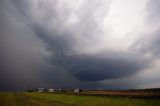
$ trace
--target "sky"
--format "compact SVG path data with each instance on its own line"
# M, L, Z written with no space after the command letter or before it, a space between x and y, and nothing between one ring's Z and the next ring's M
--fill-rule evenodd
M160 45L160 1L158 0L1 0L0 3L0 90L3 91L11 91L9 90L17 91L42 87L43 88L58 88L71 89L75 88L90 89L131 89L152 88L156 88L160 87Z

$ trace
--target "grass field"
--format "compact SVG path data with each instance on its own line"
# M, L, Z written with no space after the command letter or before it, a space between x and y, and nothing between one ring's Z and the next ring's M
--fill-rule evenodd
M133 98L122 97L108 96L86 96L82 95L64 94L45 93L19 93L5 92L1 92L0 95L0 106L160 106L160 99L151 99Z

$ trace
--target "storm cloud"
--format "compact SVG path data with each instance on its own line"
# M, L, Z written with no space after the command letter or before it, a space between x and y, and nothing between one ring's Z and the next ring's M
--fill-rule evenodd
M159 28L159 16L158 9L160 2L148 0L144 6L143 23L142 27L137 25L138 29L134 28L131 32L127 32L123 38L114 33L114 26L110 24L110 12L113 1L109 0L79 0L75 1L71 0L66 1L64 0L27 0L29 1L21 0L17 0L13 1L9 0L2 0L0 5L0 49L1 53L0 58L0 75L2 79L0 82L2 86L0 90L7 90L7 88L14 89L23 89L25 85L31 88L42 86L47 87L57 87L60 85L67 88L79 87L86 88L106 88L105 84L101 84L106 81L119 80L124 78L133 77L152 67L154 62L159 60L159 43L160 39L159 35L160 33ZM127 83L126 88L129 88L129 83ZM66 84L72 82L72 85ZM147 34L145 30L148 30ZM92 86L88 86L89 83Z

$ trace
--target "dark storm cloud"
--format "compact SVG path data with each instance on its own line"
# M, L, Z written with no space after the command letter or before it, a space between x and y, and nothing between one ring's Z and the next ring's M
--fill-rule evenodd
M146 61L145 59L141 58L141 55L136 54L132 54L120 52L111 51L107 51L93 55L85 55L81 54L67 55L71 52L75 52L71 49L74 43L74 39L72 38L67 38L71 36L67 36L66 32L65 34L60 36L56 35L56 33L53 33L54 37L51 37L49 33L43 29L39 27L35 27L37 28L33 28L37 36L45 42L47 46L46 45L46 50L47 50L52 54L49 56L44 57L47 62L58 67L62 68L75 77L81 81L99 81L107 79L114 79L126 77L134 74L140 71L148 64L148 60Z
M82 54L66 55L69 54L67 53L72 51L72 46L70 43L72 42L73 44L73 40L72 39L68 39L64 37L65 35L64 36L51 38L43 29L36 28L35 31L39 37L40 38L47 44L47 50L49 51L54 55L46 56L45 58L50 64L55 65L62 68L74 76L78 79L82 81L98 81L108 79L120 78L129 76L134 74L138 72L144 68L148 62L144 59L139 56L141 55L136 54L132 54L117 52L119 53L108 51L108 53L107 54L103 53L101 53L94 55L80 55ZM111 54L113 55L108 55Z
M35 25L31 28L35 31L36 35L46 43L46 50L50 52L50 56L44 56L45 60L51 64L58 67L62 68L79 80L82 81L102 81L100 80L119 78L126 77L134 74L138 72L144 68L144 67L148 63L144 61L146 60L140 57L142 56L137 54L132 54L120 52L112 51L105 51L101 53L98 53L94 55L86 54L81 54L74 51L73 48L76 44L77 39L74 38L74 34L78 35L80 33L84 34L86 39L90 39L92 35L93 34L97 34L98 24L95 20L93 16L94 15L93 11L89 10L88 9L87 13L82 13L82 15L80 15L80 22L76 25L75 26L82 30L79 33L79 29L75 34L73 29L73 32L69 32L64 29L54 28L50 31L37 23L35 27ZM59 30L62 32L60 34L56 31ZM59 21L59 19L52 17L58 21ZM79 42L83 43L83 40ZM110 54L114 54L115 55L110 55ZM82 8L86 8L85 6ZM79 36L79 40L81 40L80 38ZM64 20L66 19L61 19Z
M78 56L72 57L69 59L70 63L66 65L69 67L68 71L80 80L83 81L98 81L108 79L115 79L124 77L132 75L136 73L142 69L145 65L146 64L144 61L138 61L138 59L135 60L130 58L128 59L124 56L120 57L114 56L116 57L108 57L104 55L103 58L98 55L95 55L91 56ZM142 63L143 62L143 65Z
M92 0L84 1L77 10L70 5L70 3L61 5L58 0L46 0L48 1L38 0L16 0L14 1L8 0L4 1L0 1L0 32L1 36L0 37L0 49L1 53L0 58L0 68L1 72L0 76L2 80L0 80L1 85L0 89L8 89L6 88L17 89L22 87L26 84L31 87L38 87L42 86L49 87L55 87L60 84L64 87L71 87L96 88L100 87L103 88L103 84L98 83L99 81L113 79L117 79L126 77L131 76L141 71L146 68L151 61L145 57L142 53L135 51L133 53L129 51L120 51L112 49L106 49L102 51L99 51L92 53L89 51L97 49L93 46L97 46L101 42L102 36L110 36L110 30L106 29L108 35L105 35L102 24L100 24L104 22L104 14L108 15L109 8L110 6L110 2L103 0L100 2L97 0ZM155 36L149 41L147 41L149 46L145 46L145 52L150 50L154 53L158 55L159 49L158 45L160 40L158 36L159 34L159 28L158 30L151 32ZM158 0L157 3L152 2L148 3L148 7L146 11L150 11L146 17L149 17L145 20L150 20L152 19L151 15L158 15L154 11L158 12ZM142 41L141 43L140 41L144 39L140 39L137 44L144 48ZM109 38L106 37L107 41L103 44L108 44L107 42ZM91 85L87 85L89 81Z

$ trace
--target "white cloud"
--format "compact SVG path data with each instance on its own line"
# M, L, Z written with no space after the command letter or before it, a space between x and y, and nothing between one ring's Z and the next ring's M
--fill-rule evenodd
M120 37L124 37L125 35L133 30L133 28L140 24L142 20L142 13L145 6L147 0L140 0L142 1L136 0L113 0L113 3L112 1L111 6L109 14L109 20L111 25L113 25L113 28L115 32L115 36Z

